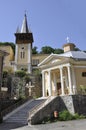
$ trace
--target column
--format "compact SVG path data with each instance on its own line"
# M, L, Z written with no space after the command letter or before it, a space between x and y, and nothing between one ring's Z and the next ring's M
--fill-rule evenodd
M48 82L49 92L49 96L53 95L52 94L51 81L51 71L49 69L48 74Z
M42 72L42 96L45 97L45 74L46 73Z
M55 71L53 75L54 80L54 84L53 88L54 86L53 90L55 95L57 95L57 91L56 80L56 75Z
M64 93L64 86L63 73L63 69L64 68L60 67L60 71L61 83L61 87L62 95L66 95Z
M71 71L70 66L67 66L68 71L68 75L69 85L69 94L73 94L72 90L72 86L71 75Z
M74 67L72 65L72 73L73 85L73 93L76 94L77 92L76 87L76 83L75 76Z

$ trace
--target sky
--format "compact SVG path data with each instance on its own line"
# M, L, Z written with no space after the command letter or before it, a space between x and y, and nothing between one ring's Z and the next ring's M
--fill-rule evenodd
M69 37L71 43L73 43L77 46L76 47L82 50L86 50L86 0L0 0L0 42L11 42L15 43L15 38L14 33L15 33L18 26L21 28L25 12L26 12L27 16L28 25L31 30L33 34L34 40L33 46L37 46L39 52L43 46L50 46L53 48L60 48L62 49L63 44L67 43L66 38Z

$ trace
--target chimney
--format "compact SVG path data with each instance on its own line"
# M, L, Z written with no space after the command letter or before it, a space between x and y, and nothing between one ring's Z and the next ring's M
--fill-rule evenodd
M75 46L76 45L72 43L68 43L63 45L64 52L73 51L74 51Z

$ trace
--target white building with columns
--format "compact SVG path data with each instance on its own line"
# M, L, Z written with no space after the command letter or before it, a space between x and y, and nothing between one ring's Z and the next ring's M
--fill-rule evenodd
M67 95L71 95L76 94L79 92L80 86L86 86L86 53L81 51L74 51L75 45L72 43L68 43L63 46L64 48L64 53L62 54L52 54L50 55L38 65L41 70L42 74L42 93L44 97L47 96Z

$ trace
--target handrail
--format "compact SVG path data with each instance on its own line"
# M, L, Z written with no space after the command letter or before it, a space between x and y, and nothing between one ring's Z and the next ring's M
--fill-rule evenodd
M44 99L43 101L38 104L35 106L30 110L29 109L29 114L32 115L35 111L39 109L45 101Z
M45 106L47 105L45 104L48 104L51 100L52 99L55 97L52 98L52 96L49 96L46 101L44 101L37 105L29 111L29 115L30 117L36 113L38 111Z

